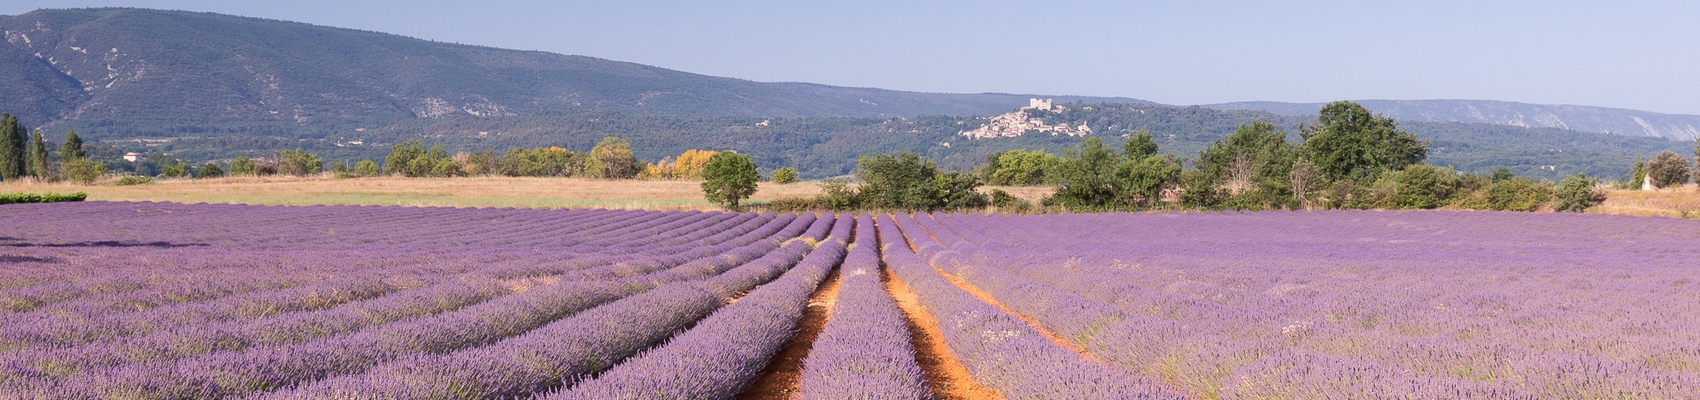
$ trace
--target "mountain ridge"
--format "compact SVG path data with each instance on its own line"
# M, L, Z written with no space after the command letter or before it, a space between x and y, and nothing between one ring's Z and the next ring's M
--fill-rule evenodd
M1537 128L1555 128L1632 136L1659 137L1674 140L1693 140L1700 136L1700 115L1671 114L1620 108L1573 105L1555 105L1486 100L1444 99L1420 100L1393 100L1371 99L1355 101L1370 110L1399 120L1430 122L1469 122ZM1260 101L1247 101L1204 105L1211 108L1266 111L1277 114L1303 116L1314 115L1325 103L1299 103Z
M1031 95L990 93L970 94L927 93L789 82L770 83L696 74L640 64L583 56L437 42L378 32L218 14L126 8L91 9L38 10L0 21L10 53L0 59L0 67L31 71L19 82L2 83L6 92L34 93L33 97L0 99L0 109L21 110L53 122L69 119L175 119L193 121L232 119L338 125L380 123L461 113L477 116L501 116L551 110L606 110L640 114L789 117L881 117L932 114L990 114L1023 105ZM38 60L78 82L73 89L61 85L31 90L29 82L51 82ZM1140 99L1084 96L1048 96L1067 100L1145 102Z

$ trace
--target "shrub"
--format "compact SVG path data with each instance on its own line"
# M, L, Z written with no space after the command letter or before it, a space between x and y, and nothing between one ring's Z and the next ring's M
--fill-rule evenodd
M592 149L585 166L585 173L593 177L611 179L625 179L634 177L641 169L642 165L633 155L630 145L626 140L611 136L605 138ZM704 171L706 175L706 165Z
M1598 183L1597 179L1589 178L1584 172L1562 179L1554 193L1555 204L1554 209L1560 212L1582 212L1591 207L1602 203L1605 199L1605 193L1595 188Z
M87 185L92 183L106 173L107 167L105 164L84 158L77 158L66 162L63 168L67 179Z
M78 202L86 200L87 194L82 192L75 192L77 193L66 194L44 193L40 194L26 193L0 193L0 204L29 203L72 202Z
M701 185L707 200L724 205L731 209L738 209L740 201L755 193L759 177L755 164L748 156L729 152L721 152L711 157L705 166L703 174L704 181Z
M114 183L115 186L119 186L142 185L151 184L154 182L152 178L141 176L132 176L125 176Z
M822 208L818 198L793 197L787 197L774 200L767 205L767 210L775 212L802 212L818 210Z
M847 181L840 179L829 179L822 184L823 194L817 197L817 204L833 211L848 211L860 208L862 203L860 194L857 190L850 187Z
M858 159L857 174L861 181L856 198L862 207L915 211L934 211L984 207L990 202L977 189L981 184L981 179L971 174L956 172L940 172L934 162L909 152L893 154L875 154L865 155Z
M175 164L169 165L161 169L161 175L172 178L180 178L188 175L189 169L189 165L185 162L178 160Z
M235 176L252 176L257 174L256 163L250 158L243 155L232 160L230 164L230 175Z
M202 167L197 173L195 177L199 179L214 178L223 177L225 174L223 170L215 164L209 162Z
M372 177L377 176L380 172L380 170L376 163L371 160L363 160L356 164L353 170L354 174L360 177Z
M772 182L776 184L788 184L798 182L798 172L795 168L789 167L783 167L774 171L772 175Z
M1414 164L1401 171L1389 172L1383 176L1383 180L1388 182L1393 190L1388 199L1387 208L1410 209L1431 209L1445 206L1452 197L1460 184L1460 180L1451 168L1442 168L1424 164Z
M558 147L530 149L518 148L511 149L495 160L495 173L500 175L517 177L522 176L570 176L582 173L587 155L577 153Z
M933 207L927 210L956 210L984 208L990 204L986 195L978 192L977 188L982 185L979 178L971 174L951 171L941 174L935 175L933 185L936 189L936 200Z
M455 157L458 159L464 158L464 161L458 163L463 166L461 171L467 175L480 176L485 176L494 174L496 170L496 158L493 151L484 151L469 153L462 153L463 157Z
M420 140L413 140L394 145L390 153L386 158L383 174L398 175L409 177L443 177L459 175L461 169L459 163L449 156L441 145L425 148Z
M317 174L323 171L323 162L317 155L310 153L298 148L292 151L287 150L278 153L278 158L277 173L285 175L298 176L305 176Z
M1691 168L1686 159L1669 150L1659 153L1652 161L1647 164L1647 173L1656 189L1682 185L1688 182Z
M1033 204L1019 198L1015 197L1000 189L993 189L989 196L990 204L998 209L999 211L1011 213L1024 214L1031 212L1033 208Z
M1512 178L1493 183L1484 188L1457 202L1456 207L1466 209L1506 211L1533 211L1553 198L1553 184L1549 182L1537 183L1525 178Z
M1638 190L1642 189L1646 172L1646 164L1645 160L1638 158L1633 166L1631 171L1614 185L1617 189L1632 190Z

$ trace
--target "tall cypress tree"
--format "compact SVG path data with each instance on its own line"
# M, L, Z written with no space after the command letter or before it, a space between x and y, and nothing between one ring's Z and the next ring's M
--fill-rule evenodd
M24 171L24 130L15 117L3 112L0 116L0 180L15 180L22 176Z
M60 150L60 155L63 162L67 162L84 157L85 154L82 148L83 143L79 136L73 131L69 131Z
M49 154L45 146L43 134L38 130L31 134L31 140L28 145L28 158L31 171L30 174L38 179L46 180L50 174Z

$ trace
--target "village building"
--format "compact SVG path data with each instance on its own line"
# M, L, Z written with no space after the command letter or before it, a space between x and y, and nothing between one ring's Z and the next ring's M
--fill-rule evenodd
M1032 118L1028 111L1033 110L1044 112L1062 112L1064 107L1054 106L1051 99L1044 99L1030 98L1029 105L1015 111L991 117L987 124L976 129L959 132L959 135L974 139L978 139L1002 137L1018 137L1030 131L1045 133L1049 133L1054 136L1060 135L1075 136L1086 136L1092 133L1092 129L1084 123L1074 126L1063 123L1052 125L1047 123L1040 118Z

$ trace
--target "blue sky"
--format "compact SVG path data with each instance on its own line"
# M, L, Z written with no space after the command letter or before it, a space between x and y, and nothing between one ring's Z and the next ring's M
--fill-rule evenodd
M793 81L931 92L990 92L1125 96L1178 105L1255 100L1319 102L1343 99L1478 99L1616 107L1700 115L1700 2L1652 1L1579 2L1563 1L1204 1L1157 3L1114 1L870 1L848 2L782 1L678 2L662 1L394 1L8 0L0 5L0 14L18 14L38 8L121 6L206 11L377 31L442 41L593 56L706 74L764 81Z

